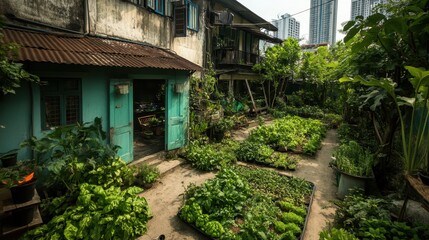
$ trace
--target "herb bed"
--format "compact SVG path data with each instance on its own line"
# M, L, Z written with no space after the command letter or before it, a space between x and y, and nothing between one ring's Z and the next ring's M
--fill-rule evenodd
M229 169L224 169L219 172L216 178L208 181L200 187L192 186L187 190L185 203L178 214L179 218L212 239L295 239L302 238L306 226L314 191L314 184L301 179L287 176L271 170L252 168L240 166L235 166Z

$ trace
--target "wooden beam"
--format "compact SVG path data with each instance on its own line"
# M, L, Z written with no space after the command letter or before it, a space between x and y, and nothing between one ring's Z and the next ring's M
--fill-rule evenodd
M253 95L251 91L250 86L247 79L245 79L245 82L250 96L253 106L254 111L257 112L256 104L254 100Z

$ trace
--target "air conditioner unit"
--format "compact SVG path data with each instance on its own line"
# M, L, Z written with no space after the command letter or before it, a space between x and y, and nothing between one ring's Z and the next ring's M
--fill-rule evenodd
M218 12L211 12L210 16L210 20L211 24L216 25L231 25L233 21L234 14L230 12L226 11L220 11Z

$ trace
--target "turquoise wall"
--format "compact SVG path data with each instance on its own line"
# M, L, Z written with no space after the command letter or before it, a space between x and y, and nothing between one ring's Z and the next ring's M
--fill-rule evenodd
M15 94L9 94L5 96L0 94L0 153L3 153L13 149L18 149L21 141L30 137L31 136L30 127L31 112L29 101L30 103L30 87L25 81L22 87L17 90ZM21 159L30 157L30 151L20 150L17 156Z
M90 122L96 117L102 117L103 128L108 134L109 124L109 101L108 88L110 79L138 79L144 81L144 79L158 79L162 80L175 79L187 79L188 75L188 71L180 71L156 69L109 68L71 65L62 65L33 63L25 66L28 71L41 77L62 77L67 78L74 77L82 79L82 118L83 122ZM41 137L47 132L41 130L40 104L40 93L38 85L33 85L32 89L34 110L31 114L31 99L30 88L25 81L22 87L18 89L16 95L4 96L0 96L0 124L5 127L0 129L0 153L19 148L20 143L31 136ZM22 148L19 152L18 159L25 159L31 157L31 152Z

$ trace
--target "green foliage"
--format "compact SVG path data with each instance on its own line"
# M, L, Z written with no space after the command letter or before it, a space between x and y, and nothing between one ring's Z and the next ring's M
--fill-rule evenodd
M328 124L328 126L332 128L336 128L340 125L343 120L342 116L337 114L329 113L324 115L323 121Z
M247 180L252 188L258 191L263 193L273 199L290 202L298 206L303 206L306 202L305 197L310 195L312 190L312 185L308 182L302 179L293 177L288 177L280 175L275 171L257 168L252 168L235 166L233 169L240 177Z
M234 127L234 123L233 118L229 117L224 117L219 120L219 121L212 123L211 123L209 128L211 131L209 135L209 138L214 140L219 141L223 139L225 135L226 132L230 131Z
M332 229L322 231L319 236L320 236L319 240L359 240L351 233L350 233L343 229L331 228Z
M349 65L354 67L347 76L355 76L348 84L357 82L365 86L366 92L362 94L367 108L373 118L375 128L378 132L378 137L380 148L389 157L393 142L393 135L396 130L398 118L400 119L402 143L405 172L410 173L424 166L423 162L428 160L420 138L425 120L417 121L414 114L421 106L427 87L425 83L425 71L416 69L421 68L428 69L427 53L429 49L427 42L429 34L427 13L428 9L427 0L422 1L412 0L409 1L391 1L376 13L366 19L357 19L348 23L344 29L348 32L344 40L351 46L351 51ZM415 132L407 130L421 128ZM410 74L413 78L407 82ZM411 65L417 68L406 67ZM351 79L343 78L343 81Z
M326 134L326 129L322 123L318 120L309 119L305 119L295 116L291 117L289 116L281 119L276 119L272 125L259 127L252 131L248 139L250 141L267 145L273 148L281 148L298 152L302 151L309 155L314 155L317 151L320 145L322 138Z
M289 202L283 201L279 201L278 204L281 210L285 212L291 212L297 214L298 216L305 217L306 215L306 209L305 209L302 207L298 207L293 204Z
M237 160L247 162L255 162L264 163L270 158L274 151L269 147L263 144L245 140L241 143L239 147L235 152L237 159Z
M265 58L261 62L254 65L253 70L262 74L263 78L268 81L268 84L272 85L275 93L273 94L271 99L268 99L268 103L270 106L274 106L275 101L277 93L283 89L280 89L288 79L293 79L294 73L298 72L298 63L300 59L300 49L299 44L297 40L293 38L289 38L280 45L276 45L272 47L267 49L265 53Z
M351 142L345 143L340 145L333 155L334 155L335 159L333 163L339 170L352 175L359 176L372 176L372 167L374 163L373 156L369 151L361 147L358 143L354 141L349 141Z
M136 173L135 177L137 182L139 182L143 184L149 184L153 183L160 177L160 173L159 169L155 166L146 164L143 164L143 165L136 167L135 171Z
M186 201L182 208L179 216L184 220L194 225L210 236L221 239L288 239L282 233L287 232L291 232L294 238L301 232L301 228L295 224L283 224L285 231L281 232L273 230L272 223L279 222L278 213L280 210L274 200L286 195L301 198L308 197L310 189L306 182L302 180L301 185L285 176L281 176L273 171L254 169L236 166L231 169L222 169L217 175L215 179L209 180L200 187L190 186L186 192ZM267 176L270 181L270 186L266 186L266 182L260 180L261 175ZM285 189L285 194L278 193L277 189ZM232 232L232 228L240 230ZM278 178L286 180L281 181Z
M61 196L67 192L74 192L78 190L78 186L82 183L88 183L100 185L106 188L113 186L120 186L129 184L133 182L132 170L120 159L116 155L116 151L117 147L111 147L105 143L105 132L102 131L101 118L96 118L92 124L87 123L83 124L78 123L72 126L58 127L40 139L33 137L22 144L22 146L28 146L37 153L36 158L40 171L39 178L43 188L56 196Z
M216 238L222 236L222 235L225 231L222 225L217 221L209 221L211 222L207 222L202 229L208 236Z
M225 140L219 143L210 144L206 142L202 141L193 141L186 147L185 152L185 156L187 160L191 162L192 166L198 169L206 171L211 171L216 169L220 169L221 167L226 166L236 161L236 157L234 152L238 147L238 143L231 140Z
M63 214L55 217L48 223L27 233L22 239L134 239L147 231L147 223L150 217L148 205L145 199L135 195L142 190L135 187L129 188L122 192L119 187L111 187L107 189L103 189L103 187L84 183L80 187L80 193L75 206L69 206Z
M396 95L397 85L392 79L384 78L380 79L370 78L367 80L359 76L352 78L345 77L339 80L342 82L357 82L365 86L381 88L392 98L399 114L401 130L403 156L406 173L411 173L422 167L427 167L429 170L429 152L427 151L429 143L427 139L427 133L429 118L429 71L408 66L406 68L412 76L409 80L413 88L413 92L410 97ZM411 118L405 118L408 112L411 111Z
M58 127L44 137L40 139L33 138L23 143L23 146L29 146L37 153L36 157L38 169L37 176L38 176L40 188L49 196L43 200L42 209L42 214L46 220L60 214L70 206L75 204L80 191L79 186L84 183L98 185L104 188L129 186L134 180L133 171L120 158L116 156L116 147L112 148L104 142L105 134L101 128L101 119L96 118L92 124L77 124L73 126Z
M280 217L283 222L286 223L293 223L297 225L302 225L304 222L304 218L292 212L285 212L287 213L282 213Z
M274 224L277 232L282 233L289 232L293 234L294 236L299 234L301 231L300 227L296 224L291 222L289 223L285 223L280 221L276 221Z
M269 161L270 162L266 162L267 165L272 166L279 169L290 170L292 171L296 169L298 161L298 157L294 156L291 156L285 153L274 153Z
M0 183L6 185L6 187L10 188L25 183L25 176L26 176L34 172L36 166L34 161L26 160L24 161L19 161L16 165L7 167L4 167L0 168Z
M14 58L16 58L18 53L19 46L14 43L7 43L4 41L2 31L3 27L2 20L2 16L0 16L0 89L3 95L10 94L15 94L15 89L21 87L21 82L25 80L25 81L39 83L40 79L36 76L27 72L27 71L22 68L23 64L13 62Z
M413 226L403 222L391 221L389 208L392 204L388 201L380 198L364 197L361 193L356 194L348 195L343 201L337 203L338 207L335 217L335 227L344 229L360 239L427 239L429 235L429 227L416 225Z

